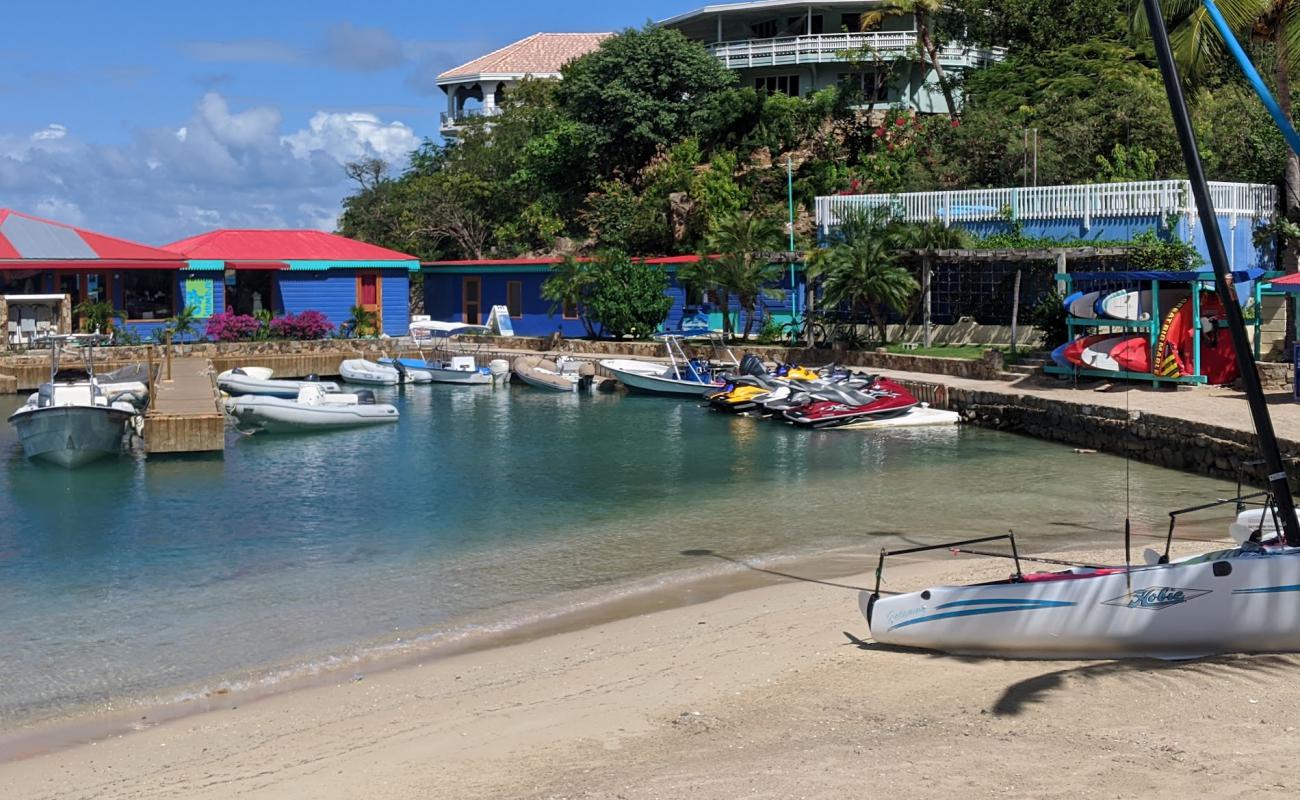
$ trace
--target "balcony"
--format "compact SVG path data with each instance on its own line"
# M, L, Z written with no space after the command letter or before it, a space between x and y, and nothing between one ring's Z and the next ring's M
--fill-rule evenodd
M729 69L845 62L849 51L865 51L883 60L915 57L918 46L917 32L882 32L821 34L769 39L754 39L720 42L704 46ZM946 68L972 68L986 66L1001 60L1005 55L1005 48L979 48L958 44L949 44L940 50L940 63Z
M479 107L462 109L455 112L442 112L440 116L442 130L455 129L468 120L484 117L492 117L500 115L502 110L498 105L489 107Z

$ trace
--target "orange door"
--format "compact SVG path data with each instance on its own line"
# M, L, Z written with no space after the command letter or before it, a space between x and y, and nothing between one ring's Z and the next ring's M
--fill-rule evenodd
M474 325L480 324L481 314L481 283L479 277L464 277L463 282L463 320L465 324Z
M383 331L382 310L382 284L380 280L380 274L376 271L364 271L357 274L356 304L364 310L375 313L377 334Z

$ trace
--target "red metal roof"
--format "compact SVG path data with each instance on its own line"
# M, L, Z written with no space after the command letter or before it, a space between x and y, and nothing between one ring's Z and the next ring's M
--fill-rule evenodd
M530 258L463 260L455 260L423 262L422 266L465 266L522 266L555 265L561 263L566 259L555 257L548 258ZM634 258L631 260L656 265L669 265L695 263L699 261L700 256L693 254L675 256L642 258ZM589 263L595 259L588 257L574 259L581 263ZM709 258L717 258L716 255Z
M164 249L191 259L202 260L267 261L414 261L413 256L326 232L311 230L275 230L223 229L209 232L166 245Z
M97 261L106 260L133 262L148 262L152 266L181 267L184 261L176 253L93 232L0 207L0 259L18 259L33 265L37 262Z

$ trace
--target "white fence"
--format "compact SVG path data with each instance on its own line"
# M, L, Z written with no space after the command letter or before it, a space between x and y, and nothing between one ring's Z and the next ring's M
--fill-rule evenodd
M819 63L844 62L848 53L861 51L885 60L907 57L915 53L918 45L917 32L886 32L822 34L766 39L753 39L719 42L705 46L728 68L738 68ZM940 62L946 66L973 67L983 66L1001 60L1005 55L1005 48L979 48L958 44L949 44L940 49Z
M1091 227L1093 218L1187 215L1191 224L1196 225L1196 210L1188 181L1173 180L1142 182L927 192L897 194L824 196L816 198L816 222L826 232L839 223L840 215L849 209L882 206L893 208L898 216L907 221L922 222L938 219L947 222L978 222L1008 219L1028 220L1059 219L1081 220L1085 229ZM1217 215L1230 217L1235 225L1237 218L1266 219L1274 214L1277 204L1276 188L1271 185L1213 182L1209 186Z

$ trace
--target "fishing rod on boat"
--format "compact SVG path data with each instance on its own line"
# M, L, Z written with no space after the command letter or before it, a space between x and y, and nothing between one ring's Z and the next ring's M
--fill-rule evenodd
M1246 334L1242 312L1230 280L1228 261L1222 237L1173 56L1159 0L1143 0L1145 10L1171 111L1215 278L1216 291L1221 298L1261 454L1267 465L1267 481L1273 492L1288 546L1300 547L1300 524L1272 422L1268 412L1250 344Z

